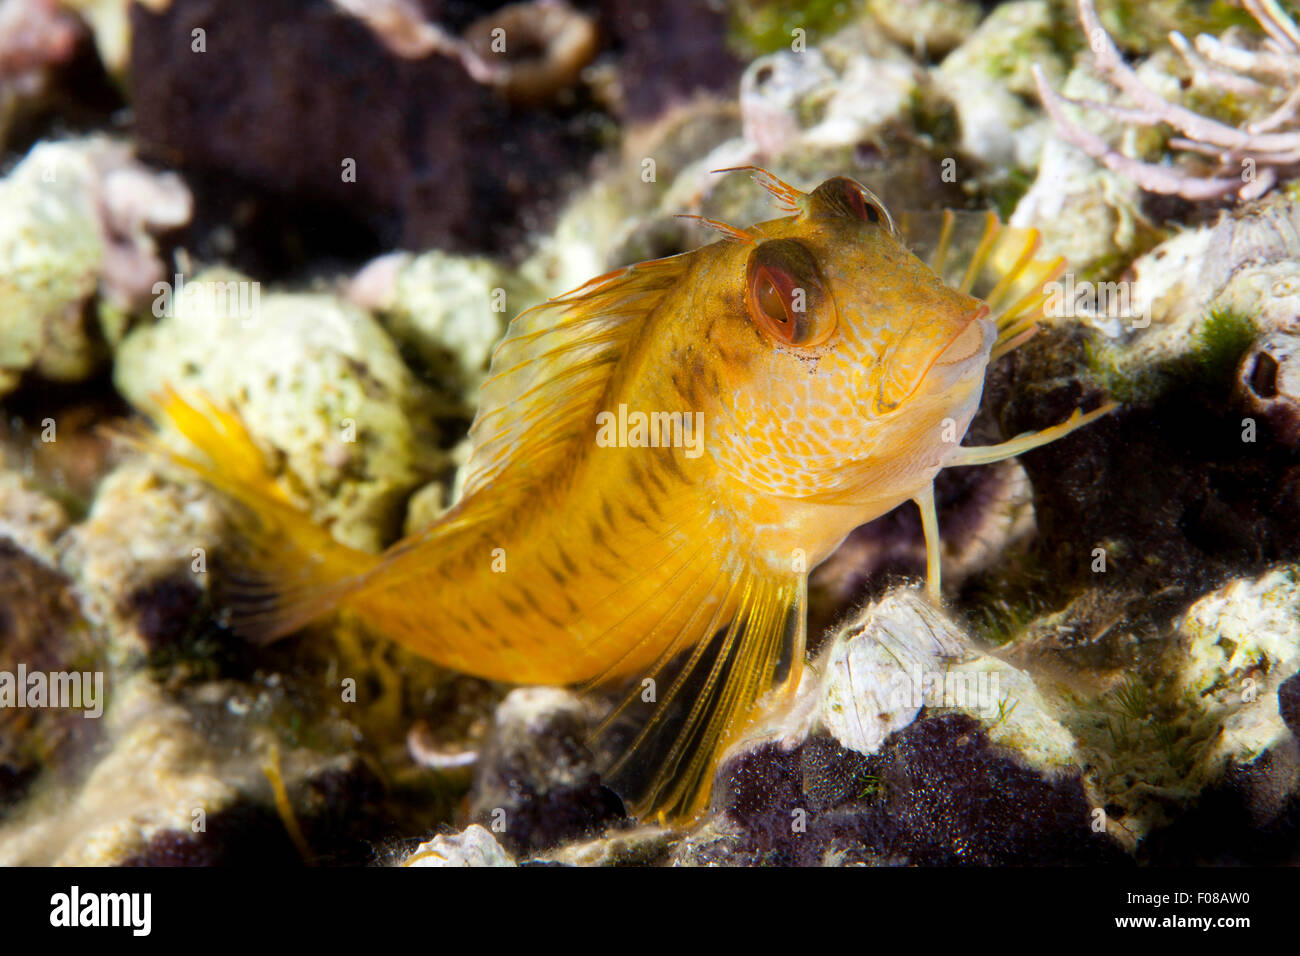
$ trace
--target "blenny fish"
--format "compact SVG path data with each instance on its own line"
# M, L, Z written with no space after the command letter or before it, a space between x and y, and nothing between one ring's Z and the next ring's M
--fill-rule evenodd
M1052 441L1112 410L1110 404L989 448L959 444L979 406L988 363L1032 335L1046 299L1043 284L1061 273L1063 262L1036 260L1037 233L1004 227L989 213L967 262L952 259L956 217L946 213L926 264L877 196L852 178L834 177L807 194L754 167L746 167L786 215L743 229L704 219L722 238L691 252L621 268L518 315L495 352L470 434L473 448L461 499L446 515L377 556L343 546L294 505L235 413L171 390L158 398L163 413L203 455L172 455L234 502L247 552L232 590L236 629L262 638L285 635L334 610L349 609L382 634L446 667L505 682L619 689L624 696L598 733L622 734L605 776L635 814L684 819L704 809L720 756L759 704L794 691L805 660L807 576L852 530L910 500L919 507L926 540L928 596L940 601L940 542L932 482L942 468L996 462Z

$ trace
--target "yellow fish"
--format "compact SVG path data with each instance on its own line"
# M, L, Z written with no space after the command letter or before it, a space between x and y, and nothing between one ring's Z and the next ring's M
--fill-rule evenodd
M249 583L234 602L239 630L268 637L286 634L333 610L347 607L383 634L445 667L514 683L620 687L627 695L602 729L632 727L607 778L635 813L685 817L703 809L720 754L767 692L788 693L797 685L804 659L807 575L854 529L911 499L920 507L926 537L928 594L940 599L939 539L932 483L941 468L998 461L1054 440L1110 411L1111 405L993 447L959 445L978 407L988 363L1032 334L1044 301L1043 283L1059 275L1063 263L1036 261L1037 233L1001 227L990 213L971 259L946 283L955 219L946 213L929 266L909 250L897 225L874 193L850 178L832 178L806 194L755 168L754 179L777 198L787 215L742 230L706 219L724 238L694 251L617 270L519 315L495 353L471 433L473 449L463 496L447 515L378 556L347 548L311 522L279 488L237 416L167 393L162 411L205 456L178 459L243 507Z

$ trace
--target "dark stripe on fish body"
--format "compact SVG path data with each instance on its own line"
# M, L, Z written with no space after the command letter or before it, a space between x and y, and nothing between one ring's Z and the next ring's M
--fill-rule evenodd
M666 452L656 457L652 464L647 464L644 474L647 482L653 486L655 494L648 496L652 499L666 498L668 493L668 487L659 474L658 470L665 458L671 458L675 455L670 446Z
M570 613L576 616L581 614L581 610L569 593L567 589L561 589L559 593L565 601Z
M542 620L559 630L565 629L566 625L552 616L547 612L539 607L535 612Z
M648 522L645 516L634 508L631 504L625 504L624 509L626 516L639 525L643 527L648 527Z
M535 596L525 585L520 585L517 590L518 593L528 607L535 612L540 612L540 606Z
M699 410L701 406L701 402L699 396L699 387L701 383L694 376L690 381L683 394L682 398L684 407L692 411ZM716 386L714 391L717 392Z
M487 620L476 606L471 605L470 608L471 615L483 630L490 632L494 630L493 625Z
M566 584L568 579L560 570L543 557L539 555L536 560L558 586L562 586Z
M655 516L662 518L663 516L657 496L649 485L655 462L659 456L652 458L645 456L636 456L632 458L630 480L640 494L640 498Z
M686 391L679 378L679 370L675 368L670 374L670 383L673 389L675 396L680 401L685 399Z
M561 544L557 543L555 545L556 553L569 576L572 577L578 575L578 569Z
M662 457L663 467L676 478L684 482L689 480L679 460L675 449L670 448L667 454Z
M607 547L604 552L606 557L613 557L615 562L613 571L603 559L598 551L593 550L588 562L589 568L595 571L610 581L621 582L626 578L626 563L621 556L613 553Z
M594 516L588 519L588 528L590 536L594 545L621 561L623 557L616 553L609 544L606 538L603 530L600 526L597 518Z
M552 626L558 629L562 629L565 626L546 612L542 607L534 594L526 587L526 586L522 585L519 588L519 592L525 602L534 614Z

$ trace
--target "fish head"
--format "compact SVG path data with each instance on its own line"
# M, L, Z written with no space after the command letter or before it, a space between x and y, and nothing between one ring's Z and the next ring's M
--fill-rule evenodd
M783 185L794 215L755 225L714 264L719 300L711 304L710 342L714 345L721 383L714 451L724 469L750 487L782 496L840 498L879 496L889 483L906 485L909 468L929 482L948 445L954 451L976 409L997 330L984 301L953 288L908 250L884 204L868 189L850 178L836 177L806 195Z

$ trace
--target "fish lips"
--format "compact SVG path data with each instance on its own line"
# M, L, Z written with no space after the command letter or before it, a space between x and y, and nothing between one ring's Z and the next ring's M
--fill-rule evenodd
M894 349L883 361L884 371L877 370L879 380L874 388L859 389L859 395L870 400L869 418L889 414L924 388L929 394L939 394L970 377L972 371L982 373L997 337L997 325L988 318L990 310L987 304L981 304L944 331L948 333L947 341L935 350L933 340L918 339ZM864 369L858 375L860 382L868 376L871 370Z
M997 338L998 331L995 323L987 317L991 311L987 305L982 305L967 326L955 335L939 354L921 380L933 391L942 391L967 379L973 370L977 370L982 374Z

